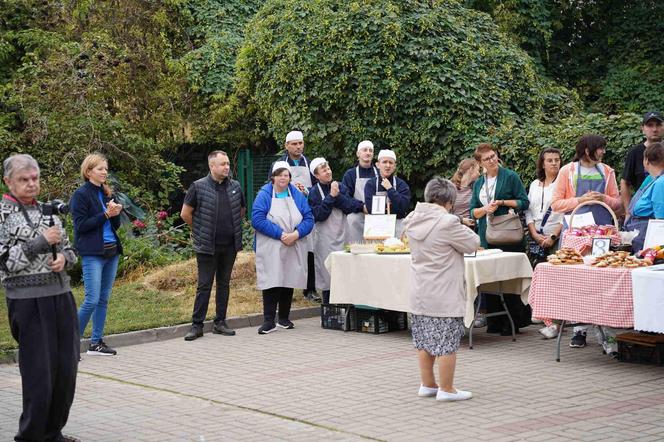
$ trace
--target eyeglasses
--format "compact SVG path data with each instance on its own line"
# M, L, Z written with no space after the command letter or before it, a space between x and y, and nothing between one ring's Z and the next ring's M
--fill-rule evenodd
M495 160L497 160L497 158L496 154L491 154L493 155L481 159L482 162L491 162Z

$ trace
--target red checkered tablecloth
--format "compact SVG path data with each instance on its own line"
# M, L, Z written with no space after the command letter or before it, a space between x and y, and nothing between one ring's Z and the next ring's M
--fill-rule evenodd
M565 232L563 234L561 248L571 248L582 254L587 251L588 253L591 250L593 237L585 236L580 236L570 235ZM615 246L619 245L621 242L620 236L613 235L609 238L611 238L611 244Z
M631 269L623 268L599 268L583 265L554 265L543 263L535 267L529 293L529 303L532 307L534 317L554 319L608 326L618 328L633 328L633 309Z

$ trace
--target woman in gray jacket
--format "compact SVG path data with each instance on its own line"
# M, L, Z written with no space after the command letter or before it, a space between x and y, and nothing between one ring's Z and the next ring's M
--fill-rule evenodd
M424 194L425 203L418 203L415 210L404 219L404 226L411 250L411 277L410 310L413 314L412 321L412 333L414 345L418 351L421 380L418 396L435 396L438 401L454 401L470 399L473 393L455 389L453 383L457 351L464 332L463 317L465 313L464 262L463 254L475 252L480 244L479 236L462 224L460 218L450 213L456 197L456 188L450 180L435 177L427 183ZM437 357L439 366L439 384L436 383L433 367Z

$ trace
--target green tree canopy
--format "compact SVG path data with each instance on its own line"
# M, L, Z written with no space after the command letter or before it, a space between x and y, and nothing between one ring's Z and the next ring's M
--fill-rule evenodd
M347 2L340 0L269 0L249 24L246 38L238 59L238 96L265 121L277 140L289 130L299 128L304 131L308 145L329 158L353 159L357 142L369 138L380 148L393 148L397 153L402 173L419 183L437 171L454 169L459 158L473 148L468 142L487 134L490 128L544 118L556 120L576 109L577 101L574 94L539 77L530 58L500 33L489 15L462 7L458 1L411 1L367 0Z

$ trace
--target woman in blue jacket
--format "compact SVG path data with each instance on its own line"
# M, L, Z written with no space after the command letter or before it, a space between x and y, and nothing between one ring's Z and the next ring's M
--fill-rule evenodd
M73 195L70 204L73 217L75 241L75 246L82 258L82 269L85 293L85 297L78 313L80 333L82 335L88 323L92 317L92 333L87 355L115 356L116 351L106 345L102 339L106 317L108 303L118 267L119 256L122 252L120 240L116 232L120 225L120 213L123 206L113 201L111 189L106 183L108 172L108 161L102 154L94 153L85 158L81 166L81 175L85 182Z
M290 167L285 161L276 161L272 168L271 182L263 186L259 191L252 207L252 225L256 231L256 239L255 243L256 259L257 288L263 291L264 322L258 330L258 334L267 334L275 331L277 327L288 329L294 328L294 324L289 320L289 316L294 288L306 289L307 283L307 243L303 240L314 228L314 219L306 197L290 183L291 178ZM278 321L274 322L279 306Z

